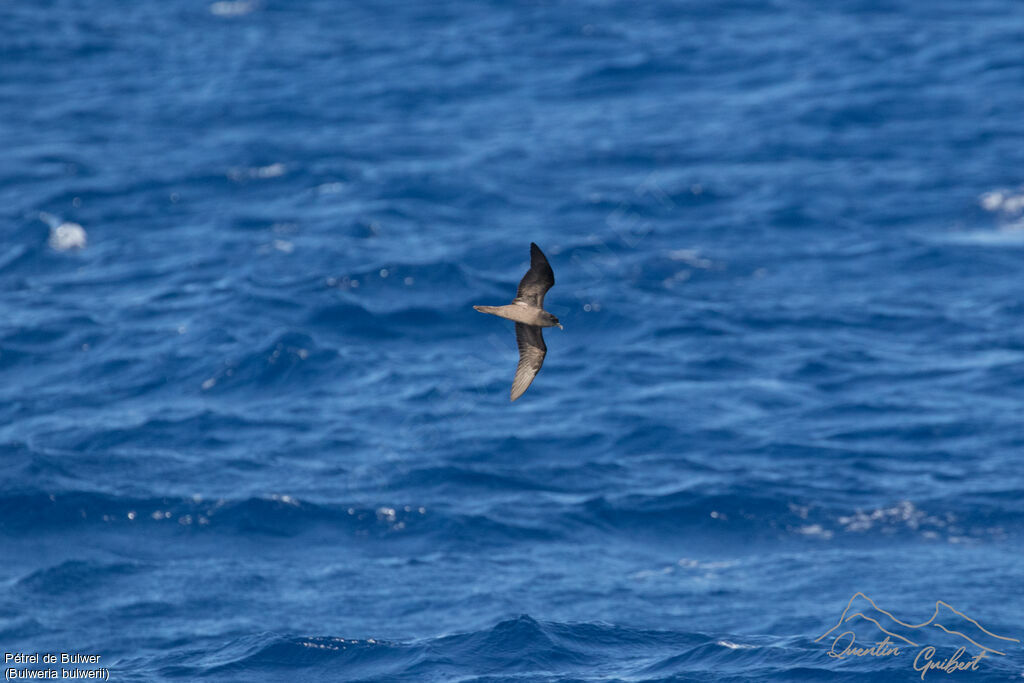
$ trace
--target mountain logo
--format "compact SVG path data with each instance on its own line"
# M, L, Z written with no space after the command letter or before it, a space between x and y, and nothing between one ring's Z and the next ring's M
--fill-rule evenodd
M928 671L936 670L948 673L977 670L981 660L989 656L1005 656L1011 649L1021 647L1021 639L996 634L982 626L979 622L941 600L936 600L931 618L921 623L915 624L900 620L890 612L882 609L867 595L858 591L850 599L835 625L817 638L816 643L831 637L831 646L827 653L829 657L840 659L855 657L898 657L914 652L913 667L923 678ZM940 648L950 648L954 653L944 659L935 657ZM862 643L874 643L867 646L859 645L858 640Z

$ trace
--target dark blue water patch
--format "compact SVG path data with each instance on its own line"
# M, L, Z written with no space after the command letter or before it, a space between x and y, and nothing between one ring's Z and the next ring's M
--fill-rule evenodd
M27 352L21 352L15 349L0 347L0 370L9 369L19 369L23 367L32 354Z
M35 618L11 618L5 619L4 623L0 626L0 635L6 639L12 640L16 638L37 638L46 632L46 628ZM8 613L13 613L14 609L10 609Z
M504 489L517 491L532 490L559 490L558 484L553 483L558 479L553 479L548 483L529 479L516 472L508 472L482 471L465 467L416 469L397 476L393 479L395 487L416 490L437 488L455 490L478 488L482 490L493 491Z
M24 328L12 331L0 340L4 347L15 349L22 349L28 352L58 353L81 349L81 344L94 345L101 337L101 323L89 316L75 316L69 319L40 322L30 328Z
M167 602L141 601L119 606L115 612L118 618L129 620L150 620L166 618L172 615L177 607Z
M662 449L664 443L678 440L679 430L670 426L661 424L645 425L639 424L629 432L619 436L615 445L625 453L631 453Z
M128 578L143 571L144 567L137 564L124 562L106 563L91 561L72 560L62 563L57 566L37 571L18 580L16 585L19 589L35 596L57 596L71 594L78 595L89 591L102 592L106 584L118 582L123 576Z
M222 448L236 441L238 434L251 431L267 433L277 428L287 428L290 423L286 418L264 421L206 410L198 413L156 415L133 424L116 424L102 429L86 430L79 425L55 431L38 439L41 446L79 453L101 453L124 447L139 448L160 448L174 443L196 449L211 450Z
M340 303L328 306L314 313L309 322L313 325L332 329L343 330L349 334L362 333L368 336L379 336L382 332L382 328L373 315L363 307L355 303Z

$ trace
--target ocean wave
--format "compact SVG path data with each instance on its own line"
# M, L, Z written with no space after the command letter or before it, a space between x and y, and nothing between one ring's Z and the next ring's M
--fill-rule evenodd
M642 659L680 644L708 638L695 634L636 631L626 628L595 624L565 624L540 622L525 614L482 630L441 636L410 642L318 636L306 637L266 634L251 636L226 643L215 650L173 665L149 664L159 667L163 674L172 677L257 675L262 672L284 669L302 669L307 676L332 675L347 680L371 680L385 678L401 680L465 679L492 675L522 677L542 676L555 677L584 672L601 660L607 664L620 656L611 656L622 648L631 649L627 659Z
M837 664L825 656L824 649L809 640L642 629L599 623L571 623L540 621L524 614L484 629L409 641L323 636L302 636L267 633L232 639L191 654L165 656L131 662L131 669L155 671L171 679L215 676L220 680L244 680L296 669L308 680L509 680L591 680L595 677L644 681L681 680L749 680L749 672L756 671L764 678L775 676L798 679L827 677L831 680L857 680L867 674L897 676L910 670L905 662L881 661Z

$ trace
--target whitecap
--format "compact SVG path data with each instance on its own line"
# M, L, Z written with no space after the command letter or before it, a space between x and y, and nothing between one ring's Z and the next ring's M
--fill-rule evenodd
M288 171L284 163L276 162L268 165L256 167L232 167L227 172L227 177L236 182L242 182L249 179L268 179L283 176Z
M256 3L246 0L222 0L212 3L209 7L209 11L216 16L241 16L252 12L256 7Z
M85 230L80 224L71 222L63 222L55 227L51 227L48 244L52 249L59 251L65 251L84 248L87 242L87 236Z
M1024 212L1024 193L1021 188L1016 191L1001 189L983 193L979 198L979 204L985 210L991 212L999 212L1010 215L1017 215Z
M669 258L675 261L681 261L693 267L701 269L711 269L715 264L709 259L702 257L697 249L677 249L668 252Z
M744 644L739 644L726 640L719 640L716 644L733 650L740 649L754 649L758 647L756 645Z
M796 532L806 536L820 538L824 540L828 540L832 538L834 534L833 531L826 529L820 524L812 524L799 527Z
M254 169L256 177L263 178L270 178L282 176L287 171L283 163L274 163L272 164Z

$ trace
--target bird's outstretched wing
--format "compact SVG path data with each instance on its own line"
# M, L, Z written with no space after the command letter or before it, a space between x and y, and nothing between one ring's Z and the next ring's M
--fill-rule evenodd
M516 323L515 328L520 357L511 391L511 402L517 399L528 389L542 365L546 354L546 346L543 339L541 327Z
M536 244L531 242L531 267L519 283L516 298L532 306L543 308L543 300L546 293L555 283L553 272L544 254Z

